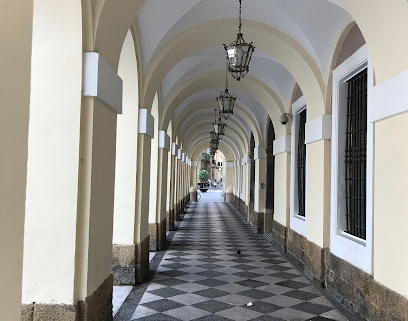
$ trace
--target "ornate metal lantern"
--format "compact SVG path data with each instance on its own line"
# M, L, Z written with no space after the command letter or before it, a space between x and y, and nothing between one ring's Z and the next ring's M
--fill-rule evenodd
M211 141L210 144L210 149L213 150L213 149L217 150L219 145L219 141L218 140L216 141Z
M219 139L219 138L218 134L213 131L210 132L211 141L218 141Z
M222 122L221 118L220 116L217 122L217 109L215 109L215 122L213 123L214 131L218 136L219 137L225 135L226 124Z
M220 94L216 99L218 104L219 110L220 115L225 119L228 119L233 113L233 109L235 104L236 98L229 93L228 88L228 69L226 69L226 87L224 91L220 93Z
M239 32L235 41L227 45L223 44L226 51L228 63L228 69L235 80L236 79L238 81L243 78L249 71L249 65L253 52L255 48L252 43L246 43L241 32L242 26L241 16L242 6L241 0L239 0Z

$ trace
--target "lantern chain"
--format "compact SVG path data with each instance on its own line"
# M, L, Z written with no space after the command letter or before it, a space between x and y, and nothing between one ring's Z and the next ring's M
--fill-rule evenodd
M239 34L241 34L242 24L241 18L242 6L242 0L239 0L239 5L240 3L239 8Z

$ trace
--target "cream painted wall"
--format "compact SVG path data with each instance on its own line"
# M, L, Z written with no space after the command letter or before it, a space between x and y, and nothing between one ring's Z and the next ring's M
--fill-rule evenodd
M112 257L112 243L113 221L114 199L115 173L116 139L116 113L95 99L94 107L93 122L92 161L92 170L90 204L88 258L87 295L92 294L103 282L111 273Z
M225 182L224 186L225 192L228 188L228 187L233 185L234 168L232 167L227 167L225 170Z
M275 173L274 198L275 196L274 220L281 224L285 226L289 226L290 200L290 153L286 152L275 156Z
M1 315L4 320L16 321L21 319L21 303L23 256L24 224L26 192L28 141L28 133L30 93L31 56L33 3L29 0L17 1L12 0L2 0L0 14L0 42L2 46L0 53L1 70L0 77L0 103L2 114L0 118L0 154L1 158L0 177L0 245L0 255L2 263L0 277L0 283L3 289L0 293L0 307Z
M139 114L138 103L138 91L134 89L138 87L137 63L132 35L129 31L123 46L118 72L123 81L123 99L122 114L117 116L116 162L115 181L114 223L113 236L113 244L134 244L135 205L136 189L137 148L138 126L138 118Z
M75 252L77 209L80 126L82 70L82 19L81 4L77 2L52 3L36 1L33 24L31 96L28 150L27 187L23 274L23 303L73 303L75 262Z
M306 164L307 168L306 173L307 175L306 180L307 184L306 189L307 223L307 236L308 240L323 248L329 246L330 226L330 140L321 140L307 145L307 159Z
M378 84L396 75L408 68L408 61L407 57L408 47L408 42L403 42L395 41L395 39L406 39L408 36L408 21L406 18L408 14L408 3L404 0L371 0L368 7L364 1L346 0L340 0L344 7L353 17L359 26L368 45L370 56L373 60L377 84Z
M258 212L259 213L263 213L265 210L266 198L265 200L266 194L266 159L256 159L255 162L255 185L254 192L255 190L254 201L254 211ZM264 188L262 189L261 190L260 186L262 182L264 184Z
M138 157L137 174L136 197L136 214L135 237L135 243L140 243L146 239L148 235L149 208L150 198L149 190L150 180L150 176L151 138L144 134L138 134L138 151L137 153Z
M375 130L374 204L374 279L408 298L408 279L405 274L408 269L408 257L405 253L408 242L408 234L406 230L408 225L408 219L406 203L408 187L408 148L406 140L408 136L408 112L376 123Z

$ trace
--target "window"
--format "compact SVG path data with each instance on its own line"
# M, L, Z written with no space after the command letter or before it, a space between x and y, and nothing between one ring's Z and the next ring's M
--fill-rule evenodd
M344 158L345 164L345 175L346 221L345 232L362 239L366 239L366 179L367 141L367 69L365 69L347 81L348 90L347 99L346 128L346 145Z
M307 219L306 192L307 186L306 182L307 176L307 160L307 145L305 141L306 135L307 109L305 97L303 96L292 104L293 121L292 122L291 149L291 161L290 196L290 225L291 229L304 236L307 236Z
M306 184L305 186L306 176L306 152L305 135L306 113L306 109L305 109L299 113L298 141L297 148L297 184L298 190L297 188L298 196L298 215L304 217L305 217L305 192Z
M373 87L373 68L368 56L367 46L365 44L347 59L333 71L332 121L331 164L331 204L330 227L330 251L335 255L368 273L372 274L373 232L373 200L374 126L368 119L373 105L369 97Z

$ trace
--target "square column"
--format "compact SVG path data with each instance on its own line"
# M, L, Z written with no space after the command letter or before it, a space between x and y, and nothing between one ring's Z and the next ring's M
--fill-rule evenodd
M290 154L291 146L291 135L287 135L276 139L273 143L273 151L275 158L275 172L274 195L275 199L274 204L274 217L272 223L272 230L273 238L281 249L286 250L286 241L290 218L290 168L291 152Z
M93 75L93 84L115 84L110 92L114 97L122 97L122 83L116 72L98 55L93 55L97 62L91 69L82 56L82 43L79 36L76 50L72 47L66 64L60 64L58 59L41 55L43 61L37 64L32 83L30 115L26 211L23 271L23 304L22 319L33 312L33 319L51 319L58 315L60 319L74 320L82 315L85 319L111 320L113 278L111 272L112 250L112 238L116 140L116 122L121 103L121 99L113 99L108 102L98 99L91 93L86 97L81 97L80 85L83 79ZM69 68L69 77L59 77L68 71L60 69ZM65 39L60 48L64 51L66 37L61 37ZM102 87L98 94L106 94ZM84 80L83 93L87 91ZM54 108L57 100L59 108Z
M263 146L259 146L254 149L255 169L255 176L254 199L254 208L253 213L250 213L250 222L253 224L254 228L260 232L264 232L265 222L264 216L265 216L266 189L266 167L267 163L266 158L266 148Z
M156 246L159 251L166 249L166 209L167 189L168 167L168 153L170 149L170 137L163 131L159 131L159 139L158 162L158 168L157 191L157 200L156 237ZM150 234L152 239L152 234Z
M136 200L135 215L136 219L135 230L135 283L141 283L149 270L149 237L148 230L150 195L150 173L151 151L151 140L154 136L154 120L150 113L145 109L141 109L139 112L139 128L137 153L138 157L137 164L136 189Z

